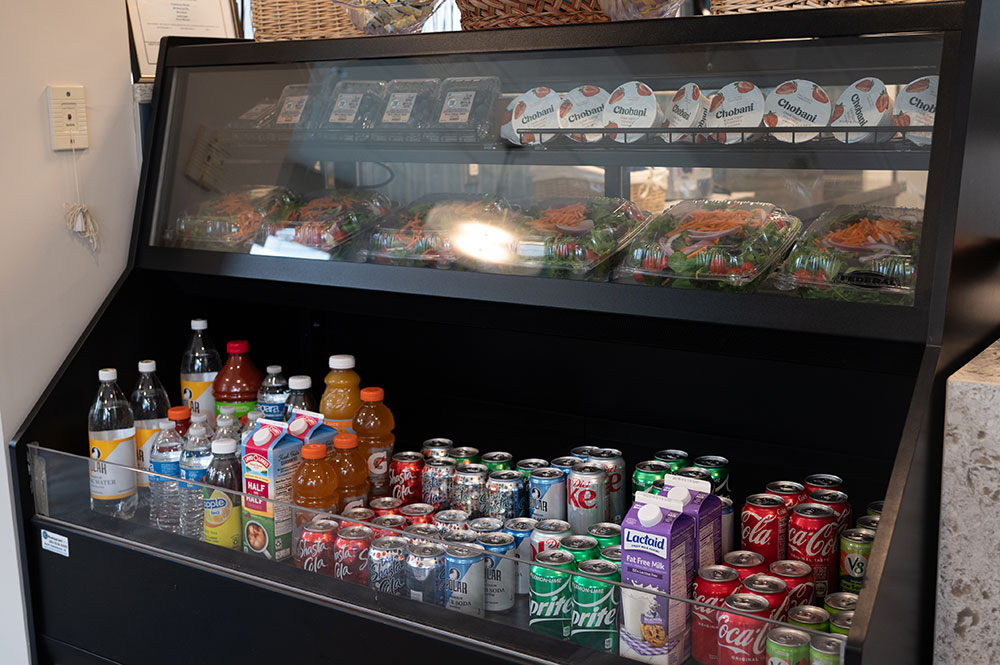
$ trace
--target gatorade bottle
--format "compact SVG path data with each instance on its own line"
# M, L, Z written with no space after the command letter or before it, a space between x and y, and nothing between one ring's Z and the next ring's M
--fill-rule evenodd
M91 509L96 512L124 519L130 519L134 516L137 503L136 480L134 472L107 464L109 462L132 467L136 466L135 426L131 407L117 384L117 371L113 367L99 370L100 385L96 398L89 411L88 420L89 454L92 460L89 471Z
M297 506L327 512L331 514L337 512L339 493L337 472L327 459L327 445L319 443L312 443L303 445L301 451L302 462L296 472L292 485L292 493L293 503ZM317 516L315 512L307 511L296 511L295 516L293 538L293 558L297 567L302 567L297 546L302 532L302 527Z
M353 419L361 405L359 389L360 378L355 369L355 359L351 354L330 355L328 363L331 370L324 379L326 387L320 399L320 411L324 416L326 425L340 431L353 432Z
M358 438L355 433L337 433L334 438L334 451L331 463L337 473L338 481L338 513L342 514L345 509L356 507L363 507L367 505L367 498L370 488L367 466L361 452L358 447Z
M204 505L203 536L204 542L214 544L236 550L242 550L242 524L240 495L223 490L242 491L242 475L241 464L236 454L238 443L234 438L217 437L211 444L212 460L205 472L203 482L219 489L203 488Z
M139 377L130 398L130 403L135 420L136 436L136 468L148 469L151 450L151 438L159 431L159 421L166 418L170 405L169 397L156 374L156 362L152 360L143 360L138 363ZM149 506L149 478L144 474L136 474L139 506Z
M393 454L393 446L395 438L393 433L394 419L390 410L383 404L384 392L382 388L372 387L360 390L361 405L354 418L353 428L358 437L359 447L367 462L372 497L390 495L388 471L388 463Z
M310 389L312 385L311 377L304 375L297 375L289 378L289 383L290 391L285 405L284 418L286 422L292 419L292 410L298 409L316 412L316 403Z
M249 345L246 340L235 340L227 343L228 360L215 378L212 389L217 415L221 404L231 404L235 409L235 420L242 422L243 418L256 406L258 393L264 375L256 368L248 357Z
M195 319L190 322L193 333L187 348L183 355L180 370L182 404L186 405L195 413L206 413L209 417L209 424L214 427L215 419L215 408L212 385L222 365L219 354L207 333L207 320Z

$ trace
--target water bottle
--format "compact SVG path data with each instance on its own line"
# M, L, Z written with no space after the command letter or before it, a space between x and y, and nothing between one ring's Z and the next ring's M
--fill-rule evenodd
M315 412L317 408L316 400L311 393L310 389L312 385L311 377L305 375L297 375L291 377L288 383L290 390L285 406L284 415L284 421L290 421L293 415L293 409L300 409Z
M237 441L241 441L241 426L231 415L219 414L216 425L215 440L226 438L233 439Z
M244 436L251 431L258 420L263 417L261 411L255 409L247 414L246 423L242 429L242 435Z
M153 444L150 462L150 470L163 476L150 475L151 501L150 517L152 522L162 530L177 534L179 527L179 513L178 478L180 474L180 460L183 442L171 420L160 421L160 430Z
M214 436L214 429L208 421L208 414L202 413L193 413L191 416L191 423L192 427L196 424L201 424L205 429L205 434L210 441Z
M204 413L208 415L210 424L214 424L215 412L215 403L212 388L216 376L222 367L221 357L207 334L207 321L203 319L196 319L191 321L192 336L182 358L180 372L182 403L190 407L192 413Z
M131 407L117 384L117 371L113 367L99 370L100 384L97 395L88 415L89 456L92 460L89 470L91 509L96 512L124 519L130 519L134 516L137 504L136 477L133 471L108 464L109 462L130 467L136 467L135 426Z
M258 392L258 399L256 410L260 411L263 418L280 421L284 418L285 406L290 394L289 383L282 374L282 367L278 365L271 365L266 368L267 375Z
M170 406L170 401L166 391L156 375L156 360L143 360L138 363L139 377L130 398L130 402L135 421L137 468L148 470L152 440L159 431L159 421L167 417ZM144 474L136 474L139 506L149 506L149 483L148 476Z
M200 486L183 482L184 480L203 482L203 477L212 457L210 439L203 424L195 423L189 430L182 451L180 461L180 476L182 480L179 487L180 495L180 533L185 536L201 540L203 533L203 519L204 515L203 492Z

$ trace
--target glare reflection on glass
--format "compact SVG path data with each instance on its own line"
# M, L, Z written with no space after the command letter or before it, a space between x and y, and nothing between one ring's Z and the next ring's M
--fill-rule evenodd
M452 239L452 244L455 250L461 254L484 262L495 263L509 260L511 253L510 249L515 241L514 235L505 230L492 225L478 221L468 221L456 226Z

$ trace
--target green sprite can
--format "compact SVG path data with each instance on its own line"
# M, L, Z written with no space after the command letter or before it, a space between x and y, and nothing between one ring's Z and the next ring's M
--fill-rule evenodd
M598 559L600 551L599 543L596 539L590 536L582 535L573 535L563 538L558 548L572 554L578 566L583 561Z
M579 564L578 570L597 579L574 574L572 581L573 609L572 611L571 642L596 650L618 655L619 630L618 625L618 595L616 586L612 582L619 582L619 567L615 563L599 560L589 560Z
M768 634L766 643L767 665L801 665L808 662L811 638L806 632L793 628L773 628Z
M830 624L830 633L835 634L848 635L853 621L854 611L846 611L835 614L831 617Z
M598 542L599 549L612 545L621 545L621 526L612 522L599 522L588 527L587 534Z
M518 461L515 468L521 473L523 485L527 488L531 471L538 468L544 468L549 466L548 461L537 458L529 458Z
M621 545L611 545L601 549L600 554L600 558L603 560L609 561L620 564L621 560Z
M824 608L832 615L842 612L855 610L858 598L857 593L847 592L836 592L838 593L828 594L824 599Z
M549 549L538 554L530 571L530 579L529 630L560 639L570 638L573 610L572 572L576 570L576 561L571 553L559 549Z
M481 455L481 463L487 467L489 473L501 470L508 470L513 468L513 457L510 453L497 451L498 452L491 452Z
M720 456L702 456L694 460L693 466L707 470L711 474L713 481L713 494L720 496L731 496L729 484L729 460Z
M856 524L856 528L865 529L876 531L880 522L880 515L866 515L868 514L858 517Z
M881 515L883 510L884 500L878 500L872 502L868 504L866 513L869 515Z
M809 661L810 665L841 665L843 645L846 640L840 635L818 635L812 637L809 649Z
M690 465L689 460L689 454L685 451L673 449L657 451L654 455L655 460L665 463L669 469L668 473L674 473L679 469L684 468Z
M858 593L862 587L876 532L868 529L854 528L843 531L840 537L840 570L839 574L841 590L854 593Z
M452 448L449 456L455 460L456 465L471 464L480 464L480 457L479 450L473 447L459 447L457 448Z
M790 625L818 632L829 632L830 613L822 607L810 605L801 605L788 610L787 617L787 621Z
M632 477L633 495L633 499L636 492L644 491L648 491L656 480L662 480L667 474L671 472L671 468L665 462L657 460L640 461L636 466Z

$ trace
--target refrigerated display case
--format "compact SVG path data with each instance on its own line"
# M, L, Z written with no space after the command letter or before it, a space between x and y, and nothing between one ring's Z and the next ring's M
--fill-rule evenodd
M157 358L173 400L179 397L175 374L191 317L208 317L214 340L250 339L253 359L321 379L330 353L354 353L365 384L382 386L396 418L396 450L415 450L424 439L444 435L464 445L550 460L582 444L620 448L630 470L660 448L728 457L735 506L770 481L829 471L845 478L855 514L884 496L885 507L844 656L848 665L929 661L935 573L937 482L944 377L996 334L998 226L990 197L998 131L991 103L997 80L999 8L971 0L902 6L298 43L164 42L128 267L10 445L34 658L42 662L174 662L197 653L197 660L480 659L486 662L624 662L618 656L528 630L528 600L520 596L513 612L479 618L310 573L289 564L164 533L142 519L118 520L90 511L85 416L99 367L116 366L127 390L138 359ZM757 104L804 89L831 119L768 119ZM563 94L577 90L565 116L588 95L609 94L600 122L559 121ZM890 98L925 92L934 82L937 108L906 125ZM700 105L679 106L696 88L706 99L704 124L675 122ZM854 125L834 113L845 93L858 120ZM750 101L727 107L729 90Z

